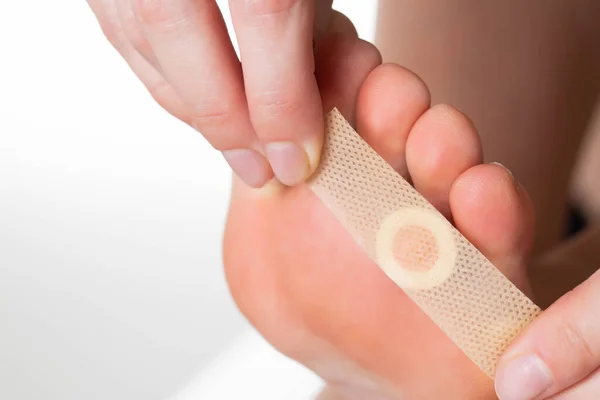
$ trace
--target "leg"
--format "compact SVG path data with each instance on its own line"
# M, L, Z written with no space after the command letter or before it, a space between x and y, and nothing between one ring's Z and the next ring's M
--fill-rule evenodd
M486 159L504 163L527 188L535 206L537 222L536 253L545 250L557 243L563 235L569 181L581 138L590 118L597 95L600 70L597 41L600 31L597 24L600 7L598 2L579 0L567 2L537 0L525 3L514 0L499 2L486 2L454 0L443 2L421 2L402 0L381 0L377 42L385 60L399 63L420 75L429 86L434 103L445 102L456 106L472 118L481 135Z
M600 179L600 103L596 108L594 123L591 126L585 139L574 175L573 189L573 193L576 203L582 210L591 223L598 223L600 220L600 186L597 184Z

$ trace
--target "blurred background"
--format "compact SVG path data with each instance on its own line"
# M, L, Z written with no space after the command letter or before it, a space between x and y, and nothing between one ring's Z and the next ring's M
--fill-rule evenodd
M1 84L0 89L0 399L22 400L139 399L231 399L243 392L245 399L309 399L321 383L304 369L277 354L253 332L231 301L222 272L221 241L229 198L230 176L227 165L199 134L173 118L157 106L128 67L106 41L85 1L33 1L0 3ZM353 19L362 38L372 40L376 2L345 1L335 1L334 6Z

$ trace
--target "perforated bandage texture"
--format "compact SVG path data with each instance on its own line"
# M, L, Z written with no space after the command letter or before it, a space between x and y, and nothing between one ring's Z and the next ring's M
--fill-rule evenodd
M493 378L498 359L516 335L542 311L495 267L421 195L365 142L335 108L326 117L326 136L320 166L309 182L311 188L370 257L451 339L471 360L489 376Z

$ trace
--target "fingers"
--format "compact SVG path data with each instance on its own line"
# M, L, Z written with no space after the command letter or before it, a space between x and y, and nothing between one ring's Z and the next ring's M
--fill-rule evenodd
M107 40L121 53L121 50L127 42L126 34L124 35L120 25L118 10L113 0L87 0L87 2L97 19L102 30Z
M146 87L155 100L165 109L179 119L184 121L188 118L186 107L182 100L172 87L148 60L155 59L153 55L149 55L143 56L131 43L121 20L118 7L114 0L89 0L87 1L97 17L101 27L105 35L109 41L122 56L134 72Z
M185 120L201 132L214 148L222 151L225 158L236 174L250 186L260 187L272 178L272 172L265 157L261 153L248 113L240 65L228 35L220 10L214 1L177 0L173 1L149 0L133 0L137 21L148 40L161 72L186 105L188 115Z
M146 36L137 20L137 18L130 0L125 1L113 0L116 7L121 28L129 43L154 69L158 70L160 67L157 59Z
M352 25L331 10L331 0L291 0L284 2L252 1L232 1L231 7L244 63L243 72L218 7L213 0L132 0L128 1L90 0L92 7L106 27L119 25L118 29L110 29L112 41L159 102L170 112L198 129L215 148L219 149L236 173L250 186L260 187L273 177L273 169L282 184L293 185L301 182L316 168L320 151L323 126L320 98L314 74L312 47L313 37L339 28L347 30Z
M246 104L240 64L230 41L225 24L216 3L212 1L178 0L171 1L161 0L135 0L138 19L160 64L162 73L192 110L191 121L203 134L216 149L223 150L252 148L256 140L249 118Z
M314 73L314 62L312 45L315 7L314 0L287 0L278 2L262 0L248 1L234 0L230 2L232 15L243 64L243 77L252 124L278 179L286 185L294 185L303 181L317 167L323 136L323 118L321 101Z
M160 73L165 71L160 64L153 48L147 37L147 32L139 21L138 10L130 1L98 0L89 0L89 4L98 18L102 28L109 40L126 60L132 69L148 89L155 100L165 109L176 117L190 124L194 124L199 113L194 110L193 101L184 102L179 93ZM266 159L258 152L250 148L246 149L242 148L224 152L224 156L232 167L245 182L251 186L260 187L273 176ZM168 20L166 11L152 7L161 5L148 2L143 3L143 11L151 13L143 16L156 18L157 25L150 24L145 27L151 30L161 25L157 22ZM180 77L176 72L177 68L172 66L171 60L167 58L166 65L171 74L178 77L174 81L180 88L182 85ZM213 141L215 148L226 144ZM170 9L171 15L175 15L176 9ZM160 44L157 48L162 51ZM170 30L159 31L163 33ZM209 132L215 131L208 128ZM174 47L178 47L175 41Z
M600 307L600 273L596 273L588 280L571 292L561 298L528 327L523 333L509 348L499 363L496 378L496 389L501 400L521 400L546 399L575 384L586 377L600 366L600 322L597 317L597 311ZM584 384L598 386L595 380ZM567 397L575 399L593 397Z

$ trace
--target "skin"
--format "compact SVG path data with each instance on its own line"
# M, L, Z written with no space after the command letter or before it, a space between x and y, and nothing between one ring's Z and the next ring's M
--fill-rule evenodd
M426 82L432 93L432 101L451 104L466 113L480 132L486 160L500 162L507 166L528 191L535 206L537 226L534 253L539 254L557 245L563 239L570 180L580 144L593 114L600 83L600 51L596 43L600 35L600 27L597 23L600 12L600 3L581 0L567 2L535 0L525 3L515 0L490 3L452 0L442 6L433 2L418 2L403 0L381 0L376 42L386 61L397 63L414 71Z
M595 221L600 221L600 186L597 185L598 171L600 171L600 107L596 105L595 119L590 126L587 136L582 144L582 148L578 163L574 172L573 193L573 197L584 211L587 216Z
M575 196L592 218L597 217L598 201L597 169L600 152L597 130L600 113L595 109L600 79L600 52L595 44L600 36L597 20L600 10L598 3L584 1L543 3L535 0L526 4L509 1L480 4L473 1L461 8L451 2L441 11L438 3L381 0L377 42L386 60L399 63L417 72L428 84L434 101L449 102L467 113L479 128L486 159L502 161L518 178L531 196L536 214L535 255L544 253L561 243L571 177L575 174ZM599 360L594 350L597 343L593 312L589 308L599 305L594 295L600 288L596 274L581 286L577 286L596 271L600 255L596 247L600 240L600 233L593 229L533 265L529 272L539 305L552 306L514 344L500 364L500 371L517 354L537 354L547 365L553 383L539 395L524 398L548 398L575 384L558 398L575 399L595 398L600 393ZM462 54L457 58L448 53L456 50L448 43L461 43ZM574 111L561 113L553 112L559 104ZM583 149L581 161L576 165L580 145ZM431 24L420 24L416 21L437 21ZM434 52L418 51L423 48L439 50ZM588 139L582 140L589 124ZM574 290L553 303L570 289Z
M224 156L236 173L224 242L225 270L232 294L241 311L276 348L320 374L329 384L322 399L496 399L494 385L359 249L302 181L316 168L323 132L322 113L336 106L371 146L455 224L457 228L521 289L531 295L527 269L530 254L550 247L558 241L564 196L553 196L565 187L567 171L554 167L553 186L536 168L566 152L567 167L573 163L577 138L566 140L555 126L582 128L594 95L578 80L587 77L579 70L574 82L559 74L573 64L555 64L573 51L562 31L543 30L563 14L549 6L533 24L532 46L542 46L541 57L529 59L526 51L518 53L513 69L504 69L506 80L485 85L489 76L455 75L468 65L476 69L467 57L450 57L436 38L442 32L448 41L465 40L464 32L473 29L467 48L485 49L484 37L467 23L478 15L458 16L448 7L435 15L436 8L410 3L401 11L383 1L383 15L409 16L397 29L406 29L395 56L426 79L397 64L382 64L382 56L374 46L358 39L349 21L331 10L328 1L231 1L232 15L243 63L238 62L214 1L88 0L105 34L164 108L200 131ZM595 337L588 321L597 299L592 295L597 279L591 279L572 293L576 300L561 300L544 314L507 353L507 358L531 350L531 345L556 346L559 334L537 341L546 329L561 330L560 319L569 316L580 345ZM598 363L588 345L553 353L551 368L556 380L543 396L561 392L565 399L577 398L569 387L596 387L586 376ZM543 124L537 116L550 110L548 101L536 107L537 101L564 92L582 101L570 107L567 115ZM482 137L471 120L454 107L443 104L445 98L470 107L477 124L488 133ZM446 24L411 25L408 10L418 17L435 16ZM534 66L524 76L519 66L537 60L548 67L548 75L536 75ZM570 375L559 367L560 360L574 363L586 356L585 367ZM490 108L512 118L499 118L484 108L486 94L496 100ZM505 49L521 35L493 37L502 39L494 49ZM552 138L544 152L536 152L542 130ZM534 212L545 217L542 233L534 235ZM386 59L393 58L390 40L379 39ZM526 8L516 22L524 28L533 9ZM505 167L485 161L507 162L524 185L519 184ZM436 44L441 53L415 51L424 44ZM507 81L530 85L513 94ZM531 118L515 119L523 109L532 110ZM490 50L481 57L492 65L494 53ZM582 306L581 297L592 299L590 305ZM382 19L380 26L391 26ZM432 54L440 58L431 63Z
M391 284L354 244L325 208L305 186L281 189L268 194L251 190L240 185L235 188L225 242L226 270L234 297L247 317L277 348L316 371L339 391L356 398L395 398L417 396L440 398L493 398L492 382L475 368L398 288ZM413 169L411 159L435 159L431 152L454 152L457 156L443 185L419 180L449 167L438 162L414 168L417 173L411 177L415 184L426 188L448 210L463 233L476 242L497 265L504 265L506 273L512 272L514 280L524 280L523 270L516 261L527 251L527 240L517 240L530 234L530 228L521 223L528 215L530 204L524 191L519 190L509 173L502 166L478 164L481 156L477 134L464 115L447 105L429 109L427 89L418 78L408 71L393 65L382 65L370 72L360 90L355 114L352 110L352 101L335 100L348 119L354 114L364 136L375 148L403 136L407 138L396 154L389 153L390 160L402 151L407 153L407 173ZM375 110L380 96L391 98L399 93L410 104L422 103L414 112L399 103L380 114ZM400 124L379 125L386 121L409 121L406 132L396 130ZM482 214L494 218L492 233L483 221ZM499 236L507 237L505 243L494 240ZM431 139L440 145L430 148ZM334 90L350 90L347 85ZM285 245L273 246L280 239ZM391 336L396 346L388 345ZM480 185L487 181L497 184ZM260 258L260 263L248 262Z

